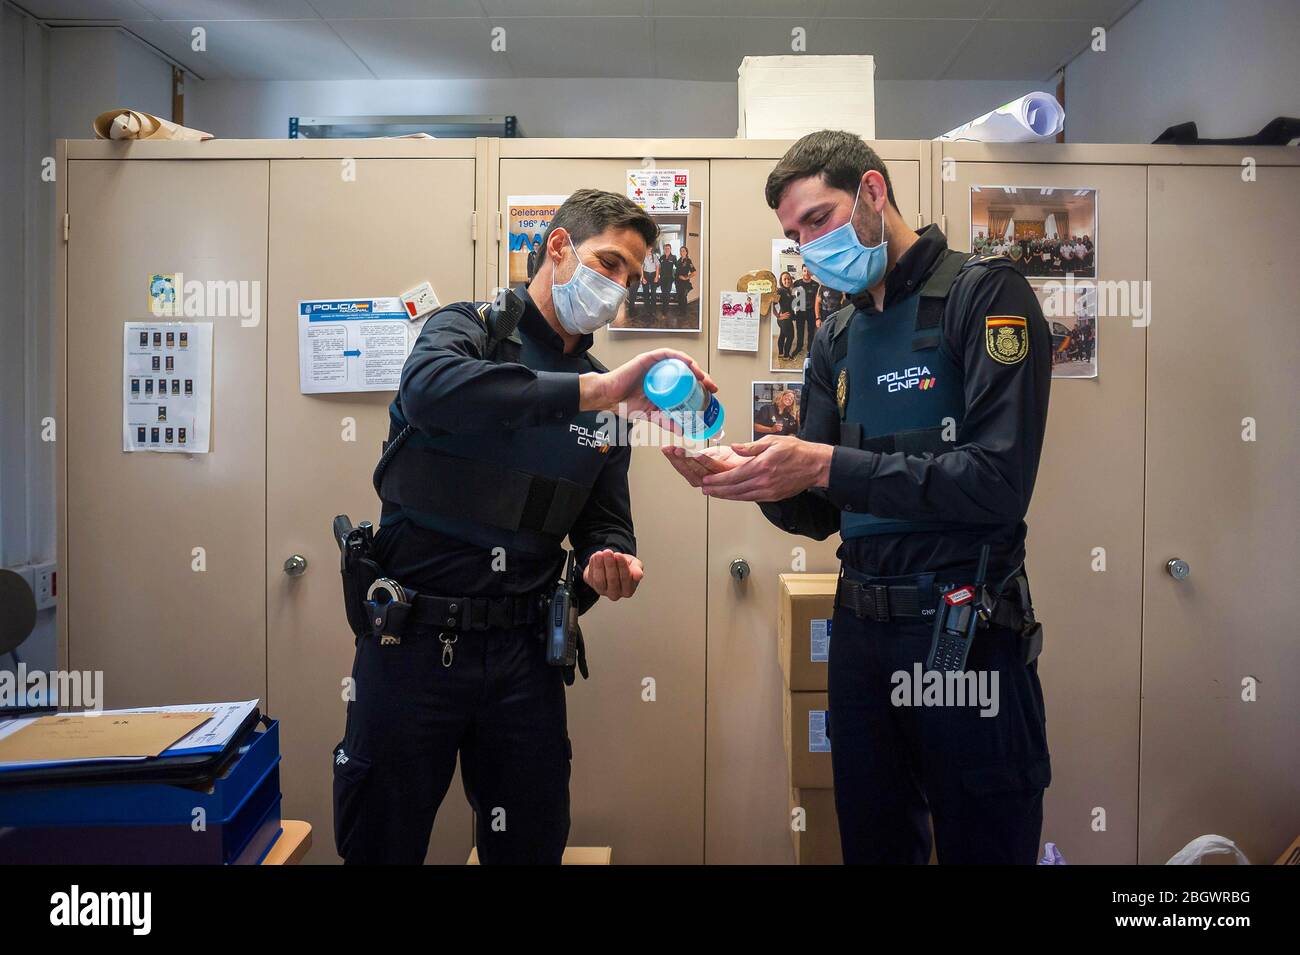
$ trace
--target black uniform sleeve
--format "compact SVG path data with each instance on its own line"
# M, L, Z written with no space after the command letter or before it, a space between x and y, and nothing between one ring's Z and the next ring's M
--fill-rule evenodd
M828 333L830 325L825 321L815 335L800 397L799 437L803 440L835 445L839 439L839 417L834 395ZM828 500L825 490L813 488L783 501L759 504L761 511L770 522L786 532L823 540L839 529L840 517L838 508Z
M608 453L609 459L602 468L590 496L569 533L569 541L576 553L579 566L584 568L593 553L607 548L617 552L636 555L636 546L631 511L628 472L632 450L630 444L614 444ZM579 583L580 605L584 611L597 599L594 591L584 583Z
M963 370L966 411L952 450L932 456L874 452L840 446L833 453L827 497L838 506L892 519L933 519L979 523L1004 523L1022 520L1028 507L1042 447L1050 386L1050 333L1030 285L1016 270L1007 267L979 268L955 284L945 313L943 347ZM986 319L991 316L1024 317L1028 351L1016 360L994 357L986 340Z
M484 359L488 340L486 328L471 309L457 305L442 309L427 320L402 371L399 388L399 405L408 422L424 432L466 433L523 428L572 417L579 411L579 386L577 373L537 371L517 363L495 363Z

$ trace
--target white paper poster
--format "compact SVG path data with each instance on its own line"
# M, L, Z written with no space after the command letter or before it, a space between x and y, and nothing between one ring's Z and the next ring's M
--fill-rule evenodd
M397 391L400 381L401 370L426 319L410 320L400 299L395 297L378 297L334 300L303 300L299 304L300 393L307 394L383 391Z
M722 290L720 294L720 318L718 324L718 350L758 352L761 317L761 293Z
M650 213L669 213L684 212L689 209L690 201L687 169L634 168L627 170L626 190L628 198Z
M212 351L212 324L177 322L125 322L124 326L123 393L123 451L207 453L210 449Z

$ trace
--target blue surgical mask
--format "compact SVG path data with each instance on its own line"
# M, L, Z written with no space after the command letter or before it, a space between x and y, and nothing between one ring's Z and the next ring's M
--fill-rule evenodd
M848 222L799 247L803 262L820 282L834 289L851 294L873 287L884 277L887 263L887 243L884 238L884 218L882 206L881 243L871 247L864 246L858 238L853 225L853 218L860 193L860 184Z
M578 261L575 272L567 282L552 284L552 298L560 324L569 334L582 335L591 333L615 319L628 291L617 282L582 263L570 236L570 244Z

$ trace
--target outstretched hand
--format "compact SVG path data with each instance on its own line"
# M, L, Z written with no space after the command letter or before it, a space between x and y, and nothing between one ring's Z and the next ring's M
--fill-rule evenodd
M643 386L645 375L655 364L664 359L675 358L685 363L708 393L716 393L717 386L692 357L681 351L665 348L643 353L612 370L604 373L587 373L580 376L580 411L625 411L645 413L662 426L669 427L666 417L657 414L658 410L645 396Z
M709 447L697 453L681 446L664 446L661 451L675 469L683 476L692 487L701 487L703 479L710 474L723 473L743 463L746 459L727 446Z
M700 485L705 495L728 500L772 502L788 499L812 487L826 487L829 482L830 467L834 446L802 440L796 437L769 435L756 442L733 444L731 449L741 462L721 472L702 476Z

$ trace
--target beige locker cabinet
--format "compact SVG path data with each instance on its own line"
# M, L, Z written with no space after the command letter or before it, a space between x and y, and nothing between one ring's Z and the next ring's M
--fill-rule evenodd
M1026 566L1039 619L1044 623L1045 643L1038 667L1044 690L1053 779L1045 797L1043 840L1057 842L1071 863L1132 863L1137 831L1139 680L1141 658L1142 514L1146 333L1125 317L1098 316L1098 378L1052 380L1046 442L1029 513ZM1146 278L1146 176L1143 167L1070 161L1069 147L1053 150L1048 162L998 162L980 147L936 143L934 165L940 175L942 221L951 247L970 250L970 186L1026 186L1097 188L1097 277L1102 280L1141 281ZM1093 830L1097 807L1104 811L1104 830ZM1098 549L1104 549L1104 572L1100 568Z
M437 158L359 158L346 165L339 159L275 160L271 163L268 318L267 515L265 571L268 638L268 707L282 725L284 813L307 820L328 837L315 841L311 861L337 859L332 836L332 748L344 736L345 712L342 683L351 673L355 644L343 614L336 545L331 534L331 518L342 513L378 524L380 506L370 479L389 428L388 407L394 393L301 395L298 368L298 301L311 298L399 295L427 278L443 303L472 298L474 246L471 237L475 175L473 142L438 143ZM437 814L428 858L430 862L461 863L471 845L472 815L457 777ZM284 573L284 561L294 554L307 558L307 570L297 577ZM356 686L356 694L384 689Z
M330 518L376 519L379 507L369 484L392 394L303 396L297 392L296 305L301 298L397 294L428 277L443 301L488 297L506 279L504 206L509 195L563 194L586 185L621 191L628 167L687 167L703 211L698 226L702 329L699 333L599 332L594 353L611 367L647 348L671 345L697 356L720 384L729 441L749 437L752 380L801 380L798 372L771 373L766 319L757 355L716 351L717 300L745 271L768 267L779 225L761 196L764 179L789 142L724 140L481 140L471 141L219 141L200 143L61 142L56 212L69 237L58 246L58 559L64 570L58 625L62 665L104 672L107 706L260 697L283 724L285 810L332 831L330 750L344 732L343 685L354 652L343 616ZM1293 737L1300 662L1289 625L1296 558L1295 429L1279 397L1294 379L1300 158L1283 148L1009 145L877 142L908 222L939 221L954 248L969 248L969 186L1006 184L1098 188L1098 281L1133 284L1155 304L1150 328L1105 313L1098 319L1098 379L1053 381L1046 448L1029 517L1028 566L1047 641L1041 660L1054 778L1046 798L1043 838L1059 843L1069 862L1161 862L1192 837L1214 830L1237 840L1254 861L1275 857L1292 835L1300 777ZM593 676L569 692L574 844L611 846L627 862L792 862L776 639L778 573L835 571L836 538L819 544L777 532L752 505L707 500L672 471L646 427L629 476L646 581L633 601L601 604L585 619ZM261 322L215 317L212 454L124 454L121 450L121 323L148 319L148 277L157 272L260 283ZM459 864L472 841L471 816L456 784L439 813L429 859ZM306 573L291 578L282 568L292 554L306 558ZM332 838L322 838L312 860L334 860ZM1165 570L1174 557L1192 567L1183 581ZM737 557L750 564L743 582L729 573ZM191 570L200 546L207 570Z
M592 678L578 679L567 693L569 735L573 746L571 844L610 845L623 862L697 864L704 861L706 514L704 497L681 481L658 449L659 429L643 423L634 433L635 440L652 443L634 447L629 480L638 550L646 575L634 598L614 603L602 600L582 620ZM503 140L501 148L497 205L504 223L508 196L549 194L567 195L581 187L623 192L627 169L641 167L643 157L652 156L659 167L688 169L691 200L703 200L702 244L709 242L711 170L709 161L673 152L677 142L627 144L623 141L598 141L600 159L582 154L591 141ZM611 368L645 351L663 347L679 348L707 364L707 341L712 333L707 298L711 261L707 252L696 257L698 287L706 300L700 333L598 330L591 353ZM498 286L508 281L504 227L495 263Z
M268 168L267 161L124 161L125 150L94 150L95 159L74 158L64 163L61 199L69 217L64 257L66 306L58 348L65 389L59 415L60 564L65 570L58 619L63 661L75 671L103 671L104 706L117 707L263 697L266 683L266 631L264 565L266 501L266 322L247 327L236 317L157 319L149 308L149 279L153 273L183 273L186 280L256 282L258 308L265 317ZM123 453L123 322L210 321L213 327L211 454Z
M787 863L793 861L788 814L789 785L782 743L783 678L776 654L779 574L795 571L837 572L838 534L822 542L790 535L770 524L754 503L709 500L708 529L708 718L706 859L712 863ZM763 198L766 178L789 144L771 147L764 158L715 159L712 165L712 225L709 307L715 321L721 290L736 288L738 278L754 269L771 269L773 240L783 238L778 220ZM727 408L727 442L752 439L752 381L769 380L802 381L801 371L770 372L770 318L762 320L758 354L716 350L716 332L709 340L710 368ZM877 142L872 144L885 160L904 222L916 223L922 209L921 193L923 153L916 143ZM741 581L733 578L730 565L738 558L747 562L751 573Z
M1300 282L1295 264L1300 213L1300 175L1294 149L1241 147L1212 150L1219 165L1151 167L1148 171L1150 275L1156 305L1149 331L1146 425L1146 550L1143 567L1142 736L1139 863L1162 863L1194 837L1211 831L1234 839L1254 864L1275 860L1294 837L1300 796L1300 702L1300 646L1295 623L1298 513L1295 469L1300 457L1295 420ZM1185 560L1191 574L1179 581L1166 568L1171 559ZM1243 154L1255 159L1254 178L1244 175Z

